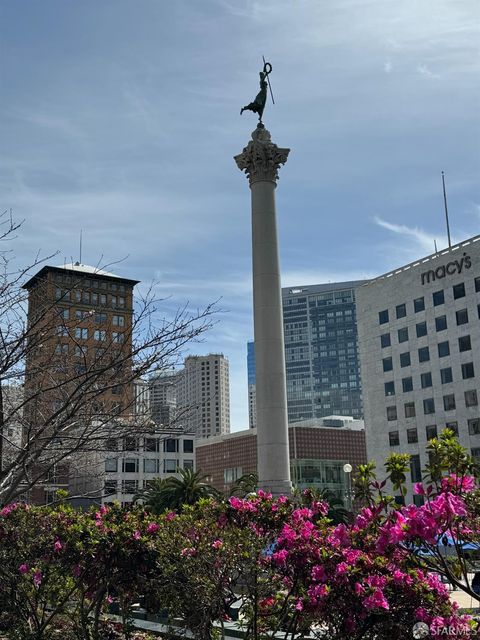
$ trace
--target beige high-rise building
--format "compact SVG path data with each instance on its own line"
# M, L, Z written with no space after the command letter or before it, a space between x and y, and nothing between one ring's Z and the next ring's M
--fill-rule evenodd
M182 416L182 422L185 430L195 432L197 436L202 438L230 433L229 362L222 354L209 354L205 356L190 356L185 359L184 370L179 374L177 390L177 400L179 412Z

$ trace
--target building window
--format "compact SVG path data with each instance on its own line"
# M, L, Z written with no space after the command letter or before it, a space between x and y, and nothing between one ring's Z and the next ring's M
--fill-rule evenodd
M435 406L434 399L432 398L428 398L423 400L423 402L424 414L427 415L435 413Z
M177 460L171 459L165 459L164 462L164 473L175 473L177 472L178 464Z
M415 428L410 428L412 429L407 429L407 442L410 443L417 443L418 441L418 436L417 429Z
M411 481L414 483L423 481L422 480L421 468L420 461L420 455L411 455L410 458L410 463ZM417 442L418 440L413 441Z
M404 327L406 328L399 329L398 332L398 342L401 343L408 341L408 328Z
M427 388L432 386L432 376L431 372L428 372L421 374L421 387L423 388Z
M439 358L449 356L450 354L449 342L447 341L443 341L445 342L438 343L438 354Z
M389 332L380 336L381 343L381 347L383 348L391 346L391 340Z
M399 432L397 431L391 431L393 432L389 432L389 443L391 447L395 446L399 446Z
M139 463L138 459L134 458L126 458L122 460L122 472L127 473L138 473L138 469Z
M435 425L430 425L426 426L426 437L428 441L432 439L437 437L437 426Z
M416 332L417 338L423 337L423 336L427 335L427 323L425 322L421 322L416 325Z
M464 392L465 399L465 403L466 407L477 406L478 406L478 401L477 392L474 388L473 390L468 390Z
M400 355L400 363L401 367L405 367L410 366L411 362L410 352L406 352L401 354Z
M159 445L160 441L158 438L145 438L144 443L144 450L148 452L158 452L160 449Z
M456 421L449 421L451 422L446 422L446 428L452 430L457 437L458 435L458 422Z
M441 380L442 384L447 384L452 382L453 380L452 368L450 367L445 368L440 370Z
M184 440L183 441L183 452L186 453L193 453L194 448L193 445L194 444L193 439L186 439Z
M468 336L462 336L458 338L459 350L461 352L467 351L471 350L471 340L470 335L466 335Z
M124 327L125 325L125 317L122 315L113 315L112 320L113 327L114 326Z
M117 472L118 465L118 461L117 458L106 458L105 461L105 472Z
M104 306L107 304L107 296L104 294L100 294L100 303L103 307Z
M159 460L157 459L151 459L145 458L143 462L144 462L144 472L147 473L159 473Z
M139 441L137 438L133 437L126 437L124 440L124 450L127 451L138 451L139 449Z
M105 324L107 321L107 314L103 313L96 313L95 316L95 322L99 324Z
M439 332L447 329L447 320L446 315L435 318L435 321L436 331Z
M415 403L413 402L408 402L410 403L405 403L404 406L405 418L408 418L415 417L416 413L415 408Z
M462 378L465 379L473 378L475 374L474 373L474 367L473 362L469 363L462 364Z
M399 319L400 319L406 316L406 306L405 304L401 304L396 306L396 318Z
M458 299L464 297L465 297L465 286L464 282L459 284L453 286L453 295L454 299Z
M455 410L456 407L455 396L454 394L451 394L443 396L443 400L444 410L446 411L450 411Z
M389 314L388 310L384 310L380 312L379 313L379 324L384 324L389 322Z
M109 495L116 494L117 492L117 481L115 480L106 480L104 486L104 493L105 495Z
M105 447L107 451L116 451L118 447L117 439L113 438L107 438L105 442Z
M469 435L479 435L480 433L480 421L479 417L474 419L469 419L468 422L468 427Z
M75 330L75 338L78 339L88 339L88 330L89 329L85 328L76 327Z
M388 357L383 359L383 371L386 372L391 371L393 368L393 364L392 357Z
M178 452L178 440L173 438L167 438L164 442L164 452Z
M457 325L460 325L468 323L468 313L467 309L464 309L456 311L456 321Z
M184 460L183 462L183 466L184 470L185 470L189 469L193 471L194 467L194 461L192 460Z
M414 309L415 313L417 313L425 310L425 304L424 297L421 297L414 300Z
M118 299L118 305L120 308L124 308L125 306L125 298L120 296Z
M397 409L395 405L391 406L388 406L386 409L387 419L388 421L392 421L397 420Z
M95 330L94 333L94 340L97 341L106 341L106 331L104 330Z
M67 355L69 350L69 345L67 344L57 344L55 347L55 354L58 355Z
M390 396L395 395L395 391L394 382L392 381L388 382L387 381L384 385L385 391L385 396Z
M444 292L445 291L442 290L435 292L432 294L433 304L434 306L438 306L442 304L444 304Z
M124 334L120 332L112 332L112 342L117 343L123 343L124 341Z
M134 494L137 492L138 488L138 480L122 480L122 494Z
M430 360L429 347L423 347L418 349L418 354L419 362L425 362Z
M407 377L402 379L402 386L403 392L407 393L412 391L413 389L413 381L412 377Z
M480 464L480 448L476 447L471 449L471 455L474 460L475 463Z

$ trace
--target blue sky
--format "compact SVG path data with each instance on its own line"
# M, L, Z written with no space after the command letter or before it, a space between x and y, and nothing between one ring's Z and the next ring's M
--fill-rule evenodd
M453 241L480 233L480 122L480 6L477 0L179 0L44 0L0 3L0 166L1 206L26 221L16 244L20 261L28 262L36 253L60 252L54 263L77 258L80 227L84 236L83 262L105 264L129 256L113 269L120 275L156 283L156 295L168 298L163 305L166 313L188 301L196 308L220 297L223 313L203 344L192 345L192 353L222 352L230 359L232 430L247 427L246 342L252 335L249 190L247 181L232 161L247 143L257 116L238 111L256 95L262 54L273 64L272 83L277 104L268 104L263 118L276 144L292 148L288 162L281 172L277 194L283 286L362 278L377 275L433 251L435 238L439 247L446 245L440 170L446 171Z

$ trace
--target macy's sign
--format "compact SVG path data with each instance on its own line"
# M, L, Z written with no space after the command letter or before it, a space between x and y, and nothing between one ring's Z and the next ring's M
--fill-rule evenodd
M421 274L421 284L433 282L437 279L441 279L448 275L461 274L464 269L470 269L472 264L470 256L468 256L464 251L463 256L460 260L451 261L445 265L440 265L435 269L431 269Z

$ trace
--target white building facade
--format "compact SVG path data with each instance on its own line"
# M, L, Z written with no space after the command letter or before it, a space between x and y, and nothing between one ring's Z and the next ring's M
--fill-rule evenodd
M412 484L421 480L421 471L427 464L425 449L429 440L448 427L457 432L461 444L475 457L480 457L480 412L478 400L480 385L480 235L369 281L357 289L357 317L368 458L376 461L381 476L385 459L392 452L412 454L407 501L421 501L420 496L412 496Z
M223 355L217 353L204 356L190 356L185 359L185 365L178 378L177 389L177 396L179 420L186 430L197 433L197 437L202 438L226 434L230 432L230 402L229 379L229 362Z

